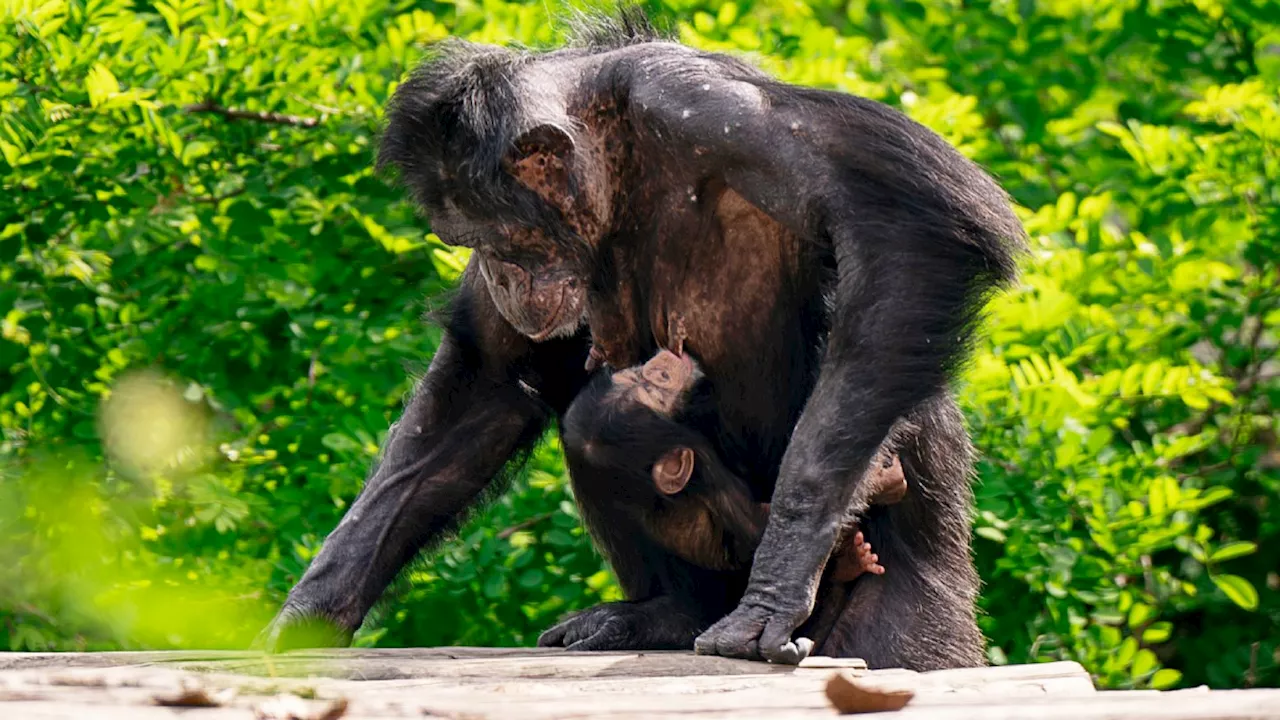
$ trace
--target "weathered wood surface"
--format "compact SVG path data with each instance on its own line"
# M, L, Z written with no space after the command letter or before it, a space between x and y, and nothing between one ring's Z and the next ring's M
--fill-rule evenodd
M439 648L394 650L354 650L296 653L268 658L252 653L210 652L54 654L0 654L0 719L63 718L224 720L257 718L323 718L326 709L353 720L412 717L472 719L649 718L733 719L838 717L823 691L834 673L844 673L863 687L915 693L900 711L862 715L869 718L897 717L903 720L1000 720L1006 718L1059 718L1066 720L1153 718L1168 720L1280 718L1280 690L1144 692L1096 692L1087 674L1075 662L919 673L900 670L867 671L860 661L813 658L796 668L674 653L566 653L560 650ZM177 697L184 690L198 690L218 706L195 708L161 706L156 700Z

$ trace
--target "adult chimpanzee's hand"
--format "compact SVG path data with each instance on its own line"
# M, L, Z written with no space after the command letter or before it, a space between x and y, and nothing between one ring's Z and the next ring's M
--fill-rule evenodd
M608 603L596 606L570 615L541 635L538 640L539 647L561 647L574 651L627 650L688 650L702 627L695 616L676 607L669 597L660 597L648 601Z
M808 610L784 612L743 601L732 613L715 624L695 640L695 653L755 660L762 659L781 664L798 664L812 651L813 643L807 638L792 639L792 634L808 616Z

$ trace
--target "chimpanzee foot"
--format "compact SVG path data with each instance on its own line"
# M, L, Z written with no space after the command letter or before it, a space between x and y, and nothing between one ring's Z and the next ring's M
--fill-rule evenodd
M791 639L792 633L807 619L807 613L791 613L779 612L744 600L732 613L715 624L695 640L695 653L753 660L766 660L775 663L797 665L812 651L813 642L807 638Z
M878 555L874 553L871 545L865 541L862 532L857 532L852 540L855 550L856 560L861 571L862 572L880 575L885 574L885 568L878 563Z
M253 644L253 649L271 653L277 653L296 649L338 647L348 647L355 632L343 628L339 623L326 617L322 613L300 609L286 604L267 627L258 635Z
M835 560L831 578L837 582L850 582L865 573L880 575L885 574L885 568L878 563L878 555L873 552L873 548L865 539L861 531L857 531L849 541L843 546Z
M573 651L633 650L686 650L692 648L693 640L701 629L695 618L674 608L667 598L657 598L650 601L607 603L572 614L542 634L537 641L539 647L561 647Z

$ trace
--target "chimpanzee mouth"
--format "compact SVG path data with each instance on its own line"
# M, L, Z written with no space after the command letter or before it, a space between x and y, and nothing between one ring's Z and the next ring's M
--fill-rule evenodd
M535 333L526 336L534 342L541 342L550 338L556 334L558 330L561 330L561 324L559 320L560 313L557 311L548 324L542 329Z
M536 332L526 335L534 343L541 342L555 337L571 335L577 328L578 324L571 324L567 321L573 312L577 303L569 290L563 289L560 295L560 301L546 324Z

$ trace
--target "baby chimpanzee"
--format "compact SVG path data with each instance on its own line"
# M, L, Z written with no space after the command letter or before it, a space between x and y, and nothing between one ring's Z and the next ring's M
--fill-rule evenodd
M567 444L568 460L575 476L613 483L619 507L626 508L653 541L692 564L712 570L731 571L748 570L769 514L769 503L756 498L740 473L734 472L712 446L709 388L697 363L683 349L684 327L677 316L671 321L670 350L664 348L643 365L611 373L599 373L565 418L566 433L577 441ZM866 572L881 574L886 572L855 524L849 524L828 566L828 579L842 584ZM908 489L900 462L885 443L871 469L872 504L885 505L900 501ZM593 350L588 370L600 362ZM582 457L574 457L570 447L577 447Z

